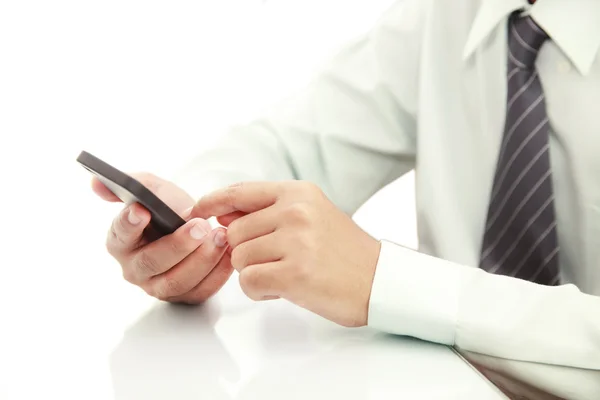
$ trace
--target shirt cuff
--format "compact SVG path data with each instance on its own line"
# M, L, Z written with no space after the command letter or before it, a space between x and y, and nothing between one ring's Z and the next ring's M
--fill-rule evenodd
M373 282L369 305L368 326L389 333L414 337L424 340L452 346L455 342L455 336L457 327L459 292L466 271L458 265L387 241L382 240L380 253Z

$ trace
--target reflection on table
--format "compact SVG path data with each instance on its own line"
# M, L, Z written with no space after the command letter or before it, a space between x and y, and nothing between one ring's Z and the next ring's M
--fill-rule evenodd
M111 355L110 363L115 399L216 399L332 399L389 399L391 394L404 398L505 399L498 390L448 348L412 339L379 333L368 328L352 329L343 328L281 300L253 303L245 299L233 284L202 307L176 306L158 303L130 327Z

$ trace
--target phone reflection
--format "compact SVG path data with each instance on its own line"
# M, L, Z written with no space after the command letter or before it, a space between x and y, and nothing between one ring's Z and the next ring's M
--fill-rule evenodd
M226 391L227 381L232 382L238 379L239 369L220 341L214 330L214 325L220 315L216 305L210 302L202 306L174 305L159 303L125 332L123 339L111 355L110 364L115 399L123 400L204 399L228 400L232 398Z

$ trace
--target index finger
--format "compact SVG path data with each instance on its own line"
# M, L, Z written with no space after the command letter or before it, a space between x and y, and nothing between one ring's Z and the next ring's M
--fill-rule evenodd
M195 205L191 213L192 216L207 219L211 217L218 217L240 211L246 213L251 213L270 206L274 204L281 193L281 183L275 182L244 182L235 184L213 192L201 198Z

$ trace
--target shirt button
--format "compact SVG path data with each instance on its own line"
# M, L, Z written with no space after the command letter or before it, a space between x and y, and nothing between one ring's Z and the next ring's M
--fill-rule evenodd
M561 73L567 73L571 70L571 66L569 62L565 61L563 61L558 64L558 71Z

